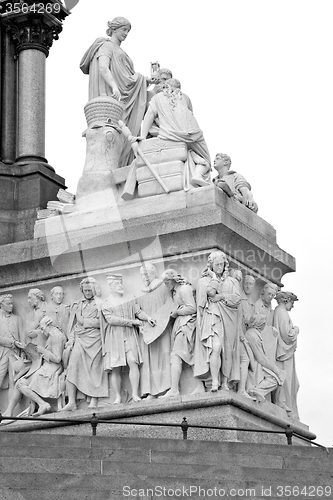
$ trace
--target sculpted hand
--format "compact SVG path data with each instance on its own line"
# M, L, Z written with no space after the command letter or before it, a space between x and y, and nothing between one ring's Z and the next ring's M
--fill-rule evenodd
M177 318L178 314L178 311L176 310L172 312L171 311L170 317L175 318Z
M28 333L27 337L28 335L28 338L32 339L37 337L38 336L38 332L36 330L32 330Z
M243 335L240 336L240 341L244 343L246 340L245 336Z
M221 302L226 303L226 300L224 296L220 294L216 294L215 296L211 298L211 302Z
M112 89L113 93L114 94L112 94L115 99L120 100L121 98L121 94L117 86L115 85L113 85Z
M130 143L133 143L141 141L145 139L145 137L141 136L130 136L128 139Z
M153 328L156 324L156 320L152 318L148 318L148 322Z
M45 349L40 346L36 346L38 347L36 349L39 354L43 354L45 350Z
M147 77L146 78L147 85L155 84L158 83L159 80L155 78L151 78Z
M65 348L70 347L72 348L74 344L74 339L70 339L70 341L69 339L65 345Z
M296 334L297 336L299 333L299 327L295 326L294 326L292 332L294 333L289 334L292 336Z
M135 319L133 320L132 321L132 326L142 326L142 324L143 324L141 320Z
M14 345L18 348L23 349L23 345L22 343L18 341L14 341Z

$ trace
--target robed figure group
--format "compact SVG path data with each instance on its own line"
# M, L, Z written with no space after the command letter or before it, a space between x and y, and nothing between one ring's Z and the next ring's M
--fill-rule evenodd
M291 416L298 419L297 402L298 382L295 367L295 353L299 330L292 323L289 312L297 298L293 293L278 290L276 285L268 283L263 286L259 299L255 301L252 296L256 280L253 276L231 268L225 254L218 250L210 254L195 288L187 279L171 268L165 270L159 279L155 264L146 261L139 270L144 286L137 297L128 292L129 283L124 287L122 274L106 274L110 295L103 300L99 284L94 277L84 278L80 284L81 298L69 306L63 304L64 290L59 286L52 289L50 304L39 289L31 289L28 296L31 312L24 320L13 314L13 296L7 295L0 297L0 373L3 381L7 373L12 384L8 406L3 415L12 416L23 395L31 401L29 413L38 416L48 411L76 411L84 399L92 409L104 404L118 404L160 398L180 397L184 394L212 393L219 394L223 391L231 391L248 400L263 402L267 400L281 407ZM275 297L279 305L273 310L272 301Z

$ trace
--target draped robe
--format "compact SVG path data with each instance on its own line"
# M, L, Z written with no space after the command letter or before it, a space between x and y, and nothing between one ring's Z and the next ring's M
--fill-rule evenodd
M205 377L209 376L209 370L210 356L212 352L214 334L220 338L222 345L222 349L221 356L222 360L221 373L230 381L239 381L240 377L240 366L239 339L241 332L241 322L242 318L239 306L241 297L240 295L238 282L234 278L228 277L222 281L213 279L209 276L204 276L198 280L197 293L198 315L196 353L194 375L198 377ZM227 301L227 305L221 301L212 302L207 295L207 291L208 287L214 287L218 294L223 294Z
M141 123L145 112L147 101L147 87L146 78L142 75L135 72L132 60L130 58L122 48L107 38L98 38L85 53L81 61L80 68L85 74L89 74L89 100L102 95L112 96L112 89L105 81L100 72L99 63L99 57L106 56L109 60L109 68L113 78L117 85L121 94L121 99L124 109L122 119L135 137L139 135ZM120 167L127 165L131 162L132 156L130 143L125 138L119 164Z

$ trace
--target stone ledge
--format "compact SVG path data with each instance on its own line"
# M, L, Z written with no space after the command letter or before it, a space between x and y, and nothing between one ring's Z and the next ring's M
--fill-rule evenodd
M50 279L82 272L82 251L85 259L85 272L108 268L124 260L128 264L139 262L143 251L145 260L155 259L204 250L208 248L219 248L225 251L229 257L251 270L257 268L259 273L266 279L278 282L284 274L295 270L295 259L279 248L276 242L276 235L273 227L241 204L229 199L224 193L213 186L186 192L177 192L144 199L137 199L114 206L114 212L110 207L92 211L80 212L38 221L35 227L35 239L2 246L0 250L0 268L5 274L4 282L8 286L32 282L37 280ZM254 253L257 257L256 261L246 262L239 255L239 251L243 255ZM280 273L279 279L271 275L273 268L278 268Z
M284 430L288 425L301 436L312 440L316 437L305 424L288 417L285 411L279 407L268 402L262 403L253 402L233 392L219 391L215 394L207 393L195 396L187 395L171 398L150 400L137 403L130 403L99 408L95 412L100 420L134 420L152 422L164 422L181 423L182 417L187 416L189 424L217 425L226 426L251 427L261 429ZM36 418L34 422L17 422L0 426L0 432L24 432L68 426L71 432L80 434L80 430L75 431L75 424L71 424L40 421ZM63 412L44 415L52 418L90 421L93 411L85 409L74 412ZM242 441L242 432L230 431L215 431L213 437L218 440L217 433L223 433L223 440L230 441ZM122 428L131 428L133 435L138 437L144 433L140 431L141 426L126 426ZM213 431L207 430L197 438L204 439L209 439ZM285 436L276 435L280 438L276 441L285 444L286 440ZM189 434L198 435L197 429L189 429ZM159 437L151 432L148 437ZM252 438L247 436L247 443ZM106 424L104 427L115 427ZM89 425L88 433L92 433ZM165 433L161 433L161 437L165 437ZM252 436L257 438L259 433ZM298 444L305 443L297 440ZM116 430L113 435L118 435ZM237 426L234 422L240 422ZM178 434L182 432L177 429Z

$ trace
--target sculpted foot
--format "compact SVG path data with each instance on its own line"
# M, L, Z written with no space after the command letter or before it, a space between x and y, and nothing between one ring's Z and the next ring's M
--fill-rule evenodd
M64 406L60 411L76 411L77 409L77 405L72 403L66 403L68 404Z
M171 397L179 396L179 392L178 390L174 390L170 389L167 393L162 396L160 396L160 398L164 398Z
M98 408L98 398L94 398L94 396L91 400L89 405L88 406L89 409L94 409Z
M133 402L137 402L141 401L141 398L137 395L134 396L133 394L132 398Z
M229 387L227 383L223 383L221 387L221 389L225 391L229 391Z
M113 403L114 404L120 404L121 402L121 397L120 395L116 397Z
M198 186L201 187L209 185L210 183L204 180L205 179L201 176L203 175L194 175L191 180L191 184L196 187Z
M252 395L255 396L256 400L261 403L265 402L266 400L264 396L258 391L254 389L251 392Z
M33 417L41 416L42 415L46 413L46 412L51 410L51 405L47 403L42 404L44 405L39 406L39 407L38 411L32 414Z
M217 392L218 390L218 383L212 383L211 392Z
M255 399L249 395L245 390L241 390L243 391L238 391L238 395L239 394L244 397L253 401Z
M156 399L157 397L157 396L149 394L145 399L148 400Z
M201 383L190 393L191 395L202 394L206 392L205 389L204 385Z
M12 416L12 412L11 411L7 411L7 410L1 414L3 415L1 416L6 417L10 417Z

